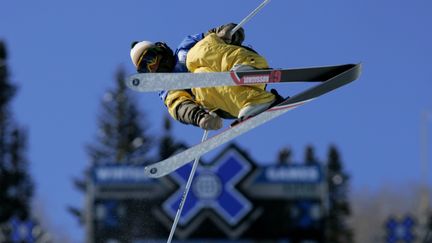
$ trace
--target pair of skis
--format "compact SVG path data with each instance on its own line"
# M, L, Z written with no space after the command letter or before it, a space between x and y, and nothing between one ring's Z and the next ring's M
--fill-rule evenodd
M174 171L204 154L250 130L279 116L320 96L356 80L360 74L361 70L361 64L346 64L342 65L304 68L248 71L209 73L151 73L137 74L133 75L126 80L127 84L131 89L142 92L146 92L162 90L185 89L201 87L227 86L295 82L319 82L319 84L291 97L263 112L255 116L243 121L200 143L167 159L146 167L145 172L147 176L154 178L162 177Z

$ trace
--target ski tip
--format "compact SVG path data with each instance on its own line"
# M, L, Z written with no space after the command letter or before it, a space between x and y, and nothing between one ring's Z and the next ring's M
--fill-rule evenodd
M157 173L157 168L151 168L149 171L149 173L154 175L155 174Z
M157 168L155 167L145 167L145 173L148 177L153 178L158 178L162 176L164 175L159 175L161 174L157 172L159 172Z
M133 78L131 82L133 86L139 86L140 84L140 80L138 78L134 78L134 80Z

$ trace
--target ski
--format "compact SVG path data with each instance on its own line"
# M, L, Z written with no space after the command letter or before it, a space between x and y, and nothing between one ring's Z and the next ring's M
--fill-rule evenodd
M327 80L296 95L289 98L275 106L255 116L241 122L208 139L201 143L157 163L145 167L145 172L147 176L154 178L162 177L174 171L204 154L246 132L279 116L316 98L331 91L347 84L357 79L361 71L361 64L357 64L351 66L351 67L338 73L334 73L331 78L327 73Z
M318 82L327 80L337 74L349 69L353 68L356 64L347 64L343 65L314 67L290 69L272 69L264 70L242 71L203 73L140 73L132 75L125 80L128 87L136 91L143 92L148 92L166 90L187 89L205 87L228 86L246 85L291 82Z

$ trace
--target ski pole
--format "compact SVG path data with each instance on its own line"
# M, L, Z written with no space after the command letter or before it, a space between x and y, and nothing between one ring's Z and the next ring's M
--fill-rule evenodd
M174 220L167 243L171 243L177 225L181 215L182 210L184 205L193 180L194 175L196 171L199 161L200 157L196 157L194 162L184 191ZM201 142L204 142L207 138L208 134L208 130L205 130Z
M239 23L236 27L231 30L230 34L231 36L240 28L253 17L267 4L271 1L269 0L264 0L264 2L263 2L254 10Z

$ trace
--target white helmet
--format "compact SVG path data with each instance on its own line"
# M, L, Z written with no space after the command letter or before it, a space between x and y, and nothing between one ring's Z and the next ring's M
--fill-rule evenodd
M136 68L138 67L138 61L143 52L148 49L156 46L153 42L147 41L141 41L139 42L133 42L132 45L130 53L131 59Z
M162 42L157 42L155 43L147 41L142 41L140 42L133 42L130 54L132 61L136 68L138 72L172 72L175 64L175 60L173 52L166 43Z

